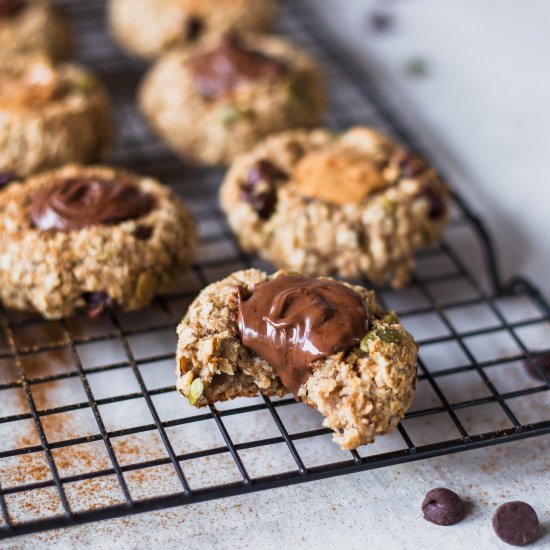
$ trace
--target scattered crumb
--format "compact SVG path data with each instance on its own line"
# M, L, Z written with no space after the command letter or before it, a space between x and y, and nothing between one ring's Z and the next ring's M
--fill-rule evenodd
M370 13L368 18L369 26L371 29L377 32L385 32L389 30L393 25L393 17L390 13L382 11L374 11Z
M426 76L427 72L427 64L423 59L419 58L411 58L406 62L404 66L404 70L407 76L416 78Z

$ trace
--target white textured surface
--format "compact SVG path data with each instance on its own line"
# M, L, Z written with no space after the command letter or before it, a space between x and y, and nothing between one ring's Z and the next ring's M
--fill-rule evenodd
M530 275L550 297L550 248L548 244L550 229L550 88L548 22L550 18L550 6L546 0L532 0L528 3L511 0L414 0L410 1L340 0L307 0L320 8L334 30L360 58L363 51L376 63L366 67L376 74L394 104L410 121L417 133L423 128L425 146L453 176L453 180L470 199L487 223L497 244L504 273L509 276L519 273ZM394 15L394 26L386 33L373 33L368 26L368 14L373 8ZM427 63L428 75L423 78L410 78L402 68L412 58L421 58Z
M550 545L550 439L546 437L427 461L223 500L74 528L61 533L55 532L25 537L2 545L7 550L26 546L36 548L93 548L97 550L112 548L138 549L159 548L247 548L264 549L291 548L332 549L341 548L362 550L366 548L457 550L476 548L505 550L510 547L496 538L491 527L491 516L497 505L506 500L520 499L530 502L538 511L546 535L528 548L543 549ZM419 508L425 492L430 488L439 485L451 487L470 501L470 511L464 522L452 527L439 527L422 520Z
M332 22L352 40L359 52L366 46L384 70L384 80L393 84L395 95L415 107L414 123L426 122L426 143L456 175L460 182L471 182L476 189L465 189L489 221L508 272L530 272L550 291L545 273L549 266L544 237L537 243L536 236L548 234L550 217L545 214L544 186L550 171L547 130L550 126L545 101L550 95L547 66L550 43L547 39L547 18L542 17L543 1L532 0L528 9L516 2L428 0L378 2L399 15L392 33L369 37L365 25L368 0L314 0L320 8L330 10ZM423 548L427 549L510 548L495 537L489 521L496 506L506 500L525 499L537 509L546 534L532 549L550 546L550 436L534 439L400 466L255 494L22 538L2 544L2 548L42 547L73 548L273 548ZM451 528L436 527L422 520L419 507L426 491L437 485L449 486L471 501L470 515L459 525ZM401 67L408 58L419 55L429 62L430 77L412 81L403 75ZM466 377L456 379L445 391L459 401L480 390L480 384ZM470 426L505 427L489 408L483 415L474 410L461 419ZM520 370L502 371L500 391L519 387L513 379ZM433 396L420 387L415 407L431 406ZM96 377L94 391L108 393L111 385ZM519 415L533 414L530 404L513 409ZM545 401L538 402L538 411L550 411L547 393ZM518 23L530 30L518 37ZM464 168L475 176L461 179ZM437 421L433 427L434 434L443 427ZM480 353L490 352L489 341ZM390 436L379 441L390 446ZM540 335L540 346L548 338ZM172 414L170 405L163 414ZM108 415L116 423L118 415Z

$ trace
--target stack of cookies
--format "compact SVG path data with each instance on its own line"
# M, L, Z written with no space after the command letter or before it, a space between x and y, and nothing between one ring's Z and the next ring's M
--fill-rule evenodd
M272 275L254 269L240 271L205 288L193 302L177 330L177 389L197 408L240 396L291 394L322 413L342 449L353 449L395 429L413 400L416 377L417 346L393 312L380 307L372 290L329 277L360 279L401 287L410 279L415 250L439 239L448 221L448 189L432 167L373 128L358 127L339 133L320 128L326 105L323 76L313 58L282 37L265 34L277 13L273 0L109 0L108 21L113 36L129 54L152 61L136 94L140 109L151 127L185 163L229 166L220 190L221 206L242 249L270 261L279 271ZM192 217L183 202L157 180L114 167L87 165L100 159L110 144L111 120L106 90L92 73L70 61L70 34L61 16L44 1L0 0L0 43L9 42L9 56L0 50L0 185L5 187L0 193L0 299L6 307L37 312L47 318L59 318L83 311L95 318L114 307L129 311L143 308L192 264L197 238Z

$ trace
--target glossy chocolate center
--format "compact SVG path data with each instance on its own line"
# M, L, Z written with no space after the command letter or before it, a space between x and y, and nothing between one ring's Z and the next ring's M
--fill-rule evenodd
M284 386L296 395L300 387L307 381L313 370L312 363L317 359L331 355L343 349L359 345L368 330L368 313L361 296L339 282L292 275L283 275L255 286L250 297L239 299L238 328L243 344L261 357L274 367Z
M39 192L33 197L30 210L31 219L34 227L44 230L53 230L68 231L80 229L97 224L112 225L130 219L138 218L145 215L151 211L155 203L154 197L141 191L137 186L125 181L88 177L61 180Z
M26 0L0 0L0 18L6 18L13 17L19 13L26 5Z
M214 50L191 59L188 63L197 91L202 95L208 98L216 97L232 90L242 83L262 79L275 79L283 75L286 71L286 66L280 61L262 53L244 48L234 36L224 39L219 47Z

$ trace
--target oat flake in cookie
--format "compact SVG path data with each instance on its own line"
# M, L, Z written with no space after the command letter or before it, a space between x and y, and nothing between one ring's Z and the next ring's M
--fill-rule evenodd
M435 171L418 156L405 151L373 128L355 127L339 135L323 130L286 132L269 138L249 152L236 159L227 174L220 191L221 204L231 226L244 250L256 253L280 268L298 271L314 276L337 274L347 278L367 277L377 283L389 282L397 287L403 286L410 277L415 250L440 238L448 219L448 190Z
M177 275L187 268L193 257L196 244L195 228L190 212L173 192L153 179L108 167L71 165L24 181L10 184L0 192L0 298L6 307L37 312L48 318L60 318L83 310L94 318L116 304L124 310L136 310L147 306L157 292L167 289Z
M72 42L69 27L57 8L52 5L48 0L0 0L0 63L16 55L28 55L39 54L55 61L68 59L72 52Z
M108 0L108 19L112 33L120 45L131 54L145 58L153 58L175 47L184 48L193 48L202 43L218 38L230 30L245 31L266 31L271 25L275 11L275 0Z
M183 49L176 49L160 59L145 77L139 92L140 106L151 126L180 157L191 162L208 165L227 164L237 155L248 150L270 133L297 127L311 127L319 124L325 108L324 88L319 69L310 57L282 38L247 34L238 36L232 33L206 44L192 53Z
M328 278L313 278L281 271L271 277L256 269L237 272L205 288L193 302L178 328L177 371L177 389L194 405L199 407L219 401L259 394L280 396L292 391L295 397L324 414L324 425L334 430L334 440L344 449L353 449L395 429L412 402L415 387L417 346L392 312L382 310L377 303L373 292Z
M107 96L102 85L92 74L77 65L66 63L54 66L42 57L36 56L31 59L15 55L8 61L0 62L0 172L9 172L22 177L71 162L92 162L100 158L110 143L111 135L111 120Z

